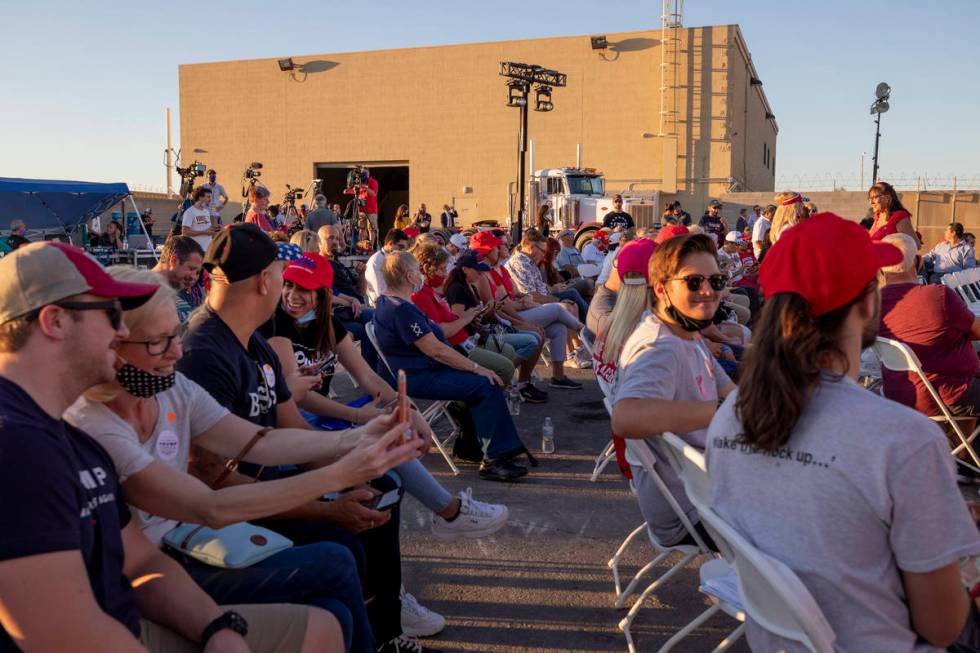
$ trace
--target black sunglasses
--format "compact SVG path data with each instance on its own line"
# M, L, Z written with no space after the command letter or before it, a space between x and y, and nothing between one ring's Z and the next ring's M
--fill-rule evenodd
M712 290L718 292L724 290L727 285L728 277L723 274L716 274L707 276L696 274L698 275L687 275L683 277L673 278L667 280L677 280L684 281L689 291L694 292L699 292L704 281L707 280Z
M67 309L79 311L92 310L100 310L105 311L114 330L119 330L122 323L123 310L120 301L118 299L114 300L101 302L75 302L69 301L55 302L54 305Z

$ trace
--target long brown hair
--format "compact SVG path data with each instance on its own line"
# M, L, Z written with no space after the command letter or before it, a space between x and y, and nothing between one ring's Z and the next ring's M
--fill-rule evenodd
M539 266L547 284L552 285L562 282L564 280L558 272L555 264L555 260L561 248L560 243L554 238L549 237L546 242L546 251L543 259Z
M771 452L786 444L804 409L808 396L818 384L828 365L835 364L842 365L844 370L839 377L847 373L848 360L838 341L840 330L852 307L869 292L874 292L877 284L874 280L854 300L839 308L815 318L811 316L809 303L800 295L793 293L779 293L766 300L760 317L754 329L753 345L747 351L740 376L736 413L742 424L740 440L763 452Z
M870 187L867 194L869 199L872 193L877 190L880 195L889 197L889 204L886 212L889 218L897 211L901 210L909 213L902 204L893 186L889 182L879 181Z

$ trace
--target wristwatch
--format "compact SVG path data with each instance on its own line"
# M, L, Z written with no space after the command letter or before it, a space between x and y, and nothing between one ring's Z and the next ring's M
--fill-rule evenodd
M239 613L232 611L228 611L215 619L206 626L201 635L201 642L202 648L207 645L210 638L220 631L225 629L229 629L237 633L243 637L247 635L248 631L248 622Z

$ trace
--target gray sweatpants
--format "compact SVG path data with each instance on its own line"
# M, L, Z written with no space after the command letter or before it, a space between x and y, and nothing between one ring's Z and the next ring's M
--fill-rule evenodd
M566 360L566 336L569 329L578 332L583 328L582 323L556 302L542 305L517 313L522 320L534 324L543 328L549 341L550 355L552 362L562 362Z

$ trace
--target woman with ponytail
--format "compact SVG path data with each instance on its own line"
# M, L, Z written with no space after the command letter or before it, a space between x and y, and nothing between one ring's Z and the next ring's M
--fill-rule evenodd
M649 261L648 280L652 310L646 313L626 341L618 360L618 373L614 382L612 428L619 437L639 439L654 438L666 432L673 432L695 447L704 449L706 430L721 398L733 390L734 385L703 343L699 331L711 324L728 279L718 268L714 238L704 233L668 238L659 245ZM641 511L653 536L664 546L694 542L649 475L627 452ZM701 530L697 512L686 496L680 480L655 449L656 470L692 523ZM706 542L712 541L705 532L700 534Z
M761 265L760 278L766 299L738 388L721 406L708 428L706 458L714 511L762 551L792 568L813 596L836 635L835 650L916 653L946 649L964 629L969 603L957 563L964 557L976 576L976 562L968 557L980 554L980 537L956 485L948 443L936 424L917 412L867 391L857 383L861 349L874 343L880 319L879 268L901 262L903 254L889 243L873 242L860 225L829 213L819 213L782 235ZM759 651L794 650L798 647L750 621L747 631L751 649Z

